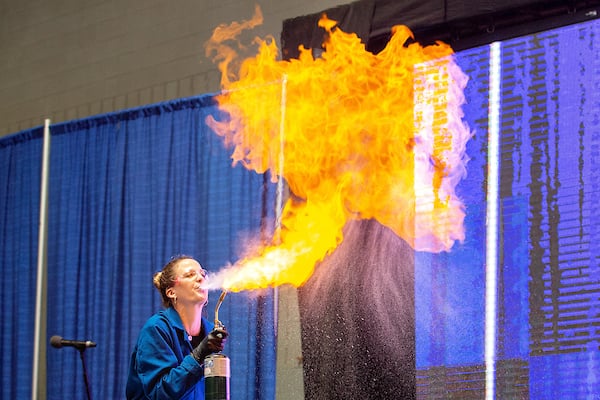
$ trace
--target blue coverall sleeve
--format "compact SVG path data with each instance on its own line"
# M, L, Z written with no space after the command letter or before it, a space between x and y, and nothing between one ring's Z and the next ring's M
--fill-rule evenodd
M136 360L136 369L146 396L151 399L181 399L189 390L194 390L196 385L203 379L203 367L190 355L188 346L182 346L169 328L157 325L144 328L138 342Z

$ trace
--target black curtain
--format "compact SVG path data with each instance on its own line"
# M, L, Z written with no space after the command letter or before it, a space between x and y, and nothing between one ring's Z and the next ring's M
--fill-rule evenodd
M455 50L468 48L498 40L502 40L522 34L524 26L528 32L545 30L568 23L576 23L590 18L589 12L593 13L600 4L600 0L479 0L475 1L463 0L360 0L355 2L329 9L316 13L285 20L282 27L281 42L282 52L285 59L298 57L298 45L313 49L320 49L325 32L316 24L323 14L338 22L339 28L346 32L354 32L361 38L369 50L376 53L382 49L389 39L391 28L396 25L407 25L414 34L417 41L426 44L441 40L451 45Z
M366 0L326 10L320 13L297 17L292 19L284 20L281 35L281 46L284 59L298 58L299 54L298 47L302 45L307 48L313 49L321 49L325 34L324 29L318 26L318 21L325 13L328 18L338 22L337 26L346 32L355 32L360 39L368 38L371 30L371 22L375 8L375 0Z

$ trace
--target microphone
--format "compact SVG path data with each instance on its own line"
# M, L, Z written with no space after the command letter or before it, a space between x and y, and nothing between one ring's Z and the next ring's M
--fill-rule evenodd
M68 347L74 347L81 350L92 347L96 347L96 343L92 341L87 341L67 340L57 335L55 335L50 338L50 343L53 347L57 348Z

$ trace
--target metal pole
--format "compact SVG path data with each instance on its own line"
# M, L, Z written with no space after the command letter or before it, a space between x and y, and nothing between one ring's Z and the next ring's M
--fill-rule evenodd
M486 265L485 308L485 400L492 400L496 398L496 369L497 323L498 281L498 240L499 184L500 174L499 170L500 158L500 120L501 56L501 45L498 41L490 44L489 110L488 147L487 194L486 229Z
M41 173L40 206L38 241L37 278L35 318L34 337L33 363L32 376L32 389L31 396L32 400L45 400L46 396L45 389L45 370L40 375L40 365L45 364L46 345L44 339L46 328L45 314L43 310L45 306L46 282L47 246L47 210L49 164L50 148L50 119L45 119L43 138L43 147Z
M284 153L285 131L286 104L287 94L287 77L285 74L282 79L281 86L280 122L280 128L279 133L280 144L278 162L278 169L277 173L278 177L276 192L276 202L275 207L276 225L275 227L277 236L274 241L276 241L279 245L282 214L285 193L284 192L284 181L283 177L284 173L284 164L285 160ZM274 287L274 329L275 335L278 335L278 321L279 291L278 287Z
M276 399L295 400L304 400L304 387L301 338L301 324L297 289L290 285L285 285L274 288L275 325L277 353L276 360ZM278 173L279 177L277 190L276 217L276 227L278 234L281 227L282 212L286 195L286 189L283 178L285 158L284 154L285 136L285 125L288 76L284 75L282 81L281 101L280 146Z

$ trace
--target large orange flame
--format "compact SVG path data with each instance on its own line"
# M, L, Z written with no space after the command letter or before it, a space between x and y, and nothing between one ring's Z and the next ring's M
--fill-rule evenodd
M456 240L464 240L463 205L453 189L465 173L465 145L472 133L462 121L463 90L468 80L453 60L451 47L443 43L424 47L416 43L405 45L412 34L406 26L396 26L387 47L377 55L367 51L356 34L346 33L335 27L336 23L325 16L318 23L328 34L321 57L315 59L309 49L301 48L299 59L278 62L278 50L273 38L254 40L258 47L258 55L243 60L234 68L238 52L224 42L236 37L243 27L251 27L263 21L259 8L250 22L219 27L206 45L207 54L220 64L223 92L217 96L219 107L229 116L224 120L206 119L209 125L233 151L232 161L261 174L270 170L274 180L284 179L292 193L283 210L280 230L272 241L213 277L213 286L232 291L256 289L288 283L299 287L310 277L316 264L337 247L343 238L342 230L349 219L375 219L387 226L417 250L436 252L449 250Z

